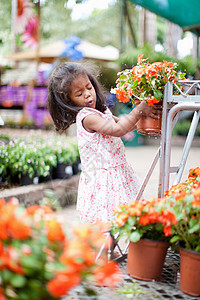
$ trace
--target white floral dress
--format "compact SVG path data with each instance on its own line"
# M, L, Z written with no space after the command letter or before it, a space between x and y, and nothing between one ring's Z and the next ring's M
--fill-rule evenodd
M122 203L126 204L135 199L140 186L140 182L135 172L126 160L125 153L125 148L121 138L106 135L95 132L91 133L85 130L82 124L82 120L89 114L96 114L108 120L113 120L111 111L108 108L104 113L92 108L83 108L77 115L76 121L77 125L77 136L82 168L79 184L77 203L77 209L80 213L81 222L93 223L97 221L108 222L112 221L113 212L115 207Z

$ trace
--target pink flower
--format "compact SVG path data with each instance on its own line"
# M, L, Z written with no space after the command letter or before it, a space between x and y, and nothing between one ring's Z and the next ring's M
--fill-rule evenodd
M26 27L26 29L24 33L21 37L21 39L24 43L24 46L28 48L33 48L37 47L38 41L38 18L35 16L29 20L29 21Z
M33 3L28 0L17 0L17 9L16 26L16 33L20 33L19 34L23 33L27 24L29 19L33 16L34 12L33 8Z

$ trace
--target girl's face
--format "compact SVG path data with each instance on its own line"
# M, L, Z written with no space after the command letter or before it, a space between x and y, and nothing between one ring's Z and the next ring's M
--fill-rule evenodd
M89 79L87 75L83 74L80 75L76 77L72 82L70 86L70 98L72 101L74 103L79 106L89 107L94 108L96 107L96 93L94 88Z

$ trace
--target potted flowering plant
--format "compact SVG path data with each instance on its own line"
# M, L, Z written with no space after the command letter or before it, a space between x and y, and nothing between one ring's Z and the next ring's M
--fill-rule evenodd
M114 235L117 231L121 238L124 234L130 239L127 264L127 272L133 277L144 280L158 280L160 277L165 258L166 252L169 246L169 242L171 233L171 225L177 222L175 214L168 209L164 209L163 201L166 199L153 199L149 201L144 200L140 201L134 201L127 205L122 205L117 208L114 215L114 219L112 225L112 232Z
M199 283L200 273L200 168L190 169L188 179L184 183L173 186L170 190L166 192L166 197L168 206L172 212L176 215L177 223L172 225L172 237L170 241L172 243L179 243L180 248L179 249L181 261L180 266L180 289L184 292L190 295L196 296L200 296L200 287Z
M119 101L124 103L132 101L133 106L143 100L147 102L149 106L157 105L157 108L161 108L158 105L162 105L162 101L164 96L164 87L167 82L174 82L185 79L185 73L178 73L176 70L177 64L175 63L165 61L161 62L155 62L150 64L147 59L143 59L143 55L139 53L137 61L137 65L132 67L132 69L126 69L118 73L118 78L116 81L116 88L111 89L111 93L114 93ZM138 133L156 135L160 133L161 121L161 116L160 119L159 126L156 122L154 125L156 130L156 126L158 127L156 132L150 130L145 132L143 129L139 130L137 125ZM158 118L161 114L158 109ZM142 120L143 125L144 124L144 120ZM148 120L147 117L145 120Z
M107 247L109 242L102 232L106 227L100 224L91 225L86 224L74 229L69 239L64 232L63 223L59 216L54 213L49 207L36 205L25 208L19 205L16 198L12 198L7 204L3 199L0 199L0 212L1 216L0 223L0 280L1 284L0 291L0 300L14 299L19 300L28 300L59 299L67 294L69 290L81 283L91 281L99 285L114 286L121 278L121 274L115 262L108 262L106 257L102 256L98 259L96 259L99 250L104 242Z

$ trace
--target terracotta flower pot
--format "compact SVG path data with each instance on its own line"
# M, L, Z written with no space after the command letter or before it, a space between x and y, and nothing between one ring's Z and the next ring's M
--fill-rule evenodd
M143 116L137 123L137 133L140 134L150 136L154 136L161 135L161 129L162 117L162 113L161 111L159 115L158 113L158 119L155 119L151 117L146 116L146 117Z
M180 248L180 288L183 292L192 296L200 296L200 253L198 252L187 250L183 248Z
M158 280L160 279L167 251L169 244L168 242L148 240L149 239L142 239L135 243L130 242L129 246L127 262L127 273L134 278L147 281Z
M162 116L162 105L160 104L156 104L157 116L157 118L156 119L149 116L142 116L138 122L137 123L137 130L138 134L140 134L150 136L154 136L161 135ZM136 106L140 104L140 101L135 101L135 104Z

